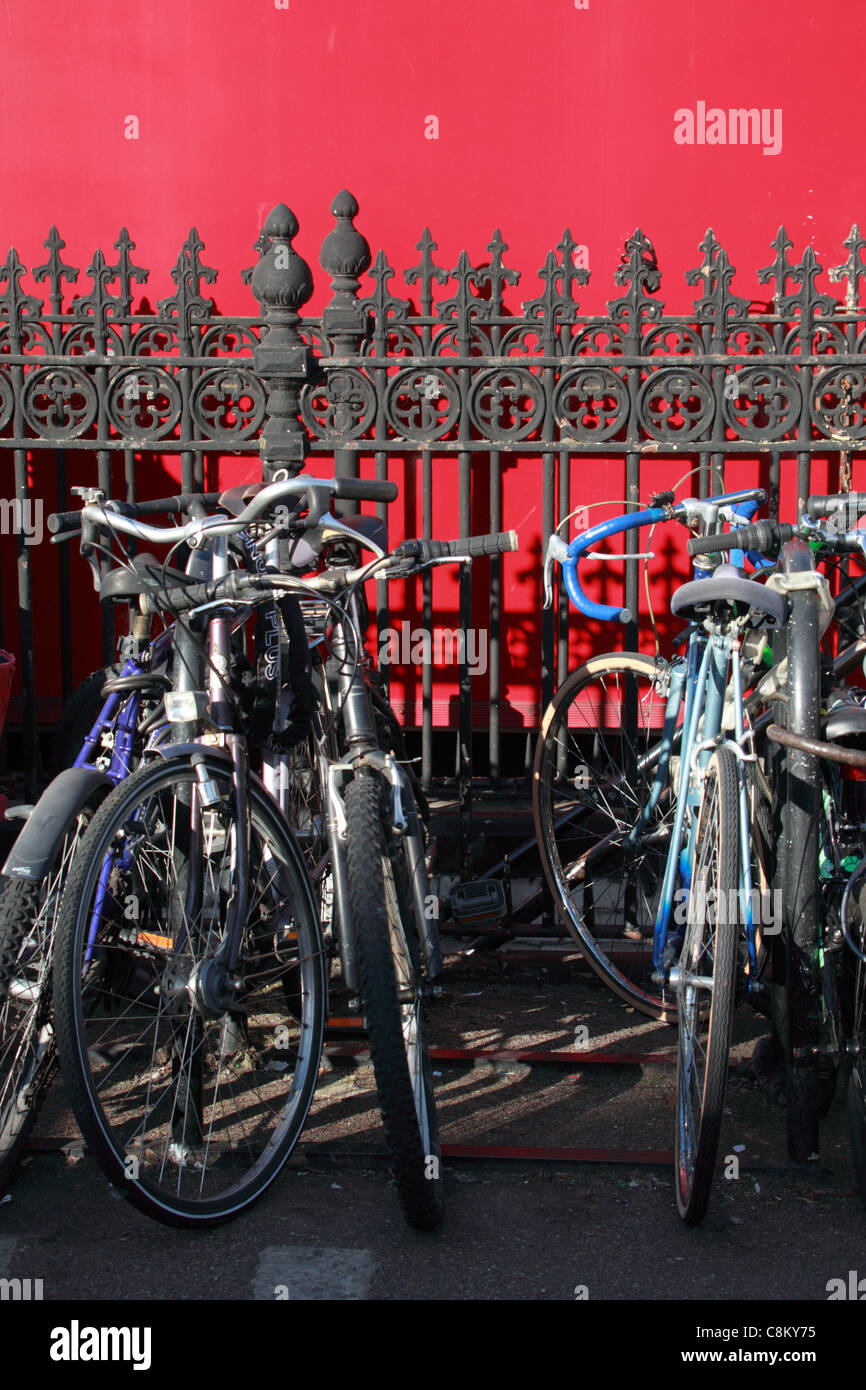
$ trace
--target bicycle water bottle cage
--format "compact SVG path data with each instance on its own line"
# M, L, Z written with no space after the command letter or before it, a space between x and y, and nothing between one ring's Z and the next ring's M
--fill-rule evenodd
M672 597L671 609L674 614L690 621L703 621L710 613L716 603L732 603L761 616L753 625L775 629L783 626L787 619L787 603L784 596L763 585L742 576L733 565L723 564L717 567L711 577L683 584Z

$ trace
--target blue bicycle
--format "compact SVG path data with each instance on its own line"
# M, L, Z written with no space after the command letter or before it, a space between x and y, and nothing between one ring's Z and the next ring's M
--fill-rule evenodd
M618 995L652 1016L679 1021L676 1166L678 1207L685 1221L695 1223L706 1211L718 1143L737 979L756 997L763 993L764 936L777 929L771 893L769 794L762 781L744 696L750 687L764 688L772 677L763 664L767 632L787 621L786 596L742 574L735 564L716 565L719 556L696 555L694 578L674 591L671 611L688 622L686 652L670 661L637 653L616 653L592 659L564 683L547 713L535 757L534 796L536 824L545 872L568 925L592 965ZM567 546L558 536L550 542L547 563L561 562L569 598L589 619L631 621L629 611L588 600L577 577L578 562L609 536L672 519L713 533L722 521L735 522L766 499L760 489L705 499L657 498L654 507L595 526Z
M563 920L591 966L620 998L652 1017L675 1021L677 1004L665 981L658 979L669 921L683 899L674 897L683 887L667 860L675 819L684 727L704 713L696 686L706 687L711 665L700 669L707 638L699 624L693 624L686 653L673 659L637 652L611 652L591 658L564 681L545 714L534 758L533 795L535 825L545 875ZM578 565L588 557L605 558L596 548L610 537L675 520L693 530L711 531L754 510L765 497L758 489L706 499L687 498L675 505L671 493L656 499L651 507L595 525L568 544L556 534L550 539L545 569L545 590L550 602L553 563L560 562L569 598L585 617L602 622L629 622L632 615L621 607L590 601L578 578ZM702 559L694 580L707 573ZM714 665L714 688L721 676Z

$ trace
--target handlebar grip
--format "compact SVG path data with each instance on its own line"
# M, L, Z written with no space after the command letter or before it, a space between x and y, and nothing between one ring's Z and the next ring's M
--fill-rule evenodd
M233 570L222 578L169 588L154 587L140 596L140 610L144 615L168 612L182 613L210 602L223 601L229 602L248 598L249 594L271 589L271 576L267 574L252 574L243 570Z
M849 511L857 517L866 511L866 492L848 492L829 495L812 495L807 499L806 508L806 515L813 520L842 510Z
M514 552L518 549L518 542L516 532L511 531L468 537L449 542L452 554L468 554L472 557Z
M734 549L759 552L764 554L794 537L795 529L791 524L782 524L769 520L762 520L754 524L729 531L700 537L690 537L686 545L690 556L727 552Z
M197 493L177 495L172 497L145 501L140 503L121 503L118 508L124 515L134 517L161 513L172 514L185 513L189 511L192 504L199 504L206 507L215 506L222 494L218 491L204 494Z
M53 534L58 534L70 531L79 531L82 523L81 510L51 514L47 517L47 524L49 531Z
M512 552L518 550L518 541L516 533L512 531L460 538L448 541L420 540L405 542L398 551L425 560L461 556L480 557Z
M221 495L220 491L201 494L186 494L134 503L112 499L110 505L107 509L125 517L133 518L155 514L176 514L188 512L194 503L206 507L215 506ZM53 534L79 530L83 524L81 510L50 514L47 520L48 529Z
M336 499L390 503L398 498L398 486L391 480L370 480L346 478L337 478L334 483L333 494Z

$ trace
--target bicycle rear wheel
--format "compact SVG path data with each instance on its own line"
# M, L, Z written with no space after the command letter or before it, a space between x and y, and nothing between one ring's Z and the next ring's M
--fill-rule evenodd
M698 1224L706 1214L716 1165L726 1085L733 1013L739 930L738 776L735 755L723 748L716 751L707 765L696 832L693 875L689 898L685 939L679 964L677 996L679 1017L675 1165L677 1207L686 1225Z
M263 1193L281 1170L303 1126L317 1079L326 1009L324 959L313 896L297 844L259 780L249 779L247 826L235 820L230 766L209 753L198 770L179 757L143 766L111 794L95 818L75 860L58 922L54 993L58 1047L69 1098L83 1133L110 1180L144 1212L168 1224L205 1226L235 1215ZM239 960L230 978L221 978L217 954L238 903L237 837L249 836L249 872Z
M533 812L543 869L562 918L590 964L616 995L652 1017L674 1021L676 1001L652 981L652 939L674 811L669 778L655 808L643 817L657 772L670 669L666 662L636 653L615 653L593 658L562 683L546 713L536 748L533 772Z

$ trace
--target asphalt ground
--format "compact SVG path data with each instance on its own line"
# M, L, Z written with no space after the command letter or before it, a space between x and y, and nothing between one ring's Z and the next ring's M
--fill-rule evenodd
M676 1212L669 1162L606 1161L580 1164L462 1159L445 1163L447 1218L438 1233L418 1234L403 1219L384 1159L372 1068L363 1058L332 1057L325 1066L306 1130L287 1170L263 1200L237 1221L210 1232L185 1232L157 1225L130 1206L84 1152L59 1082L52 1089L27 1158L0 1212L0 1277L41 1280L43 1300L121 1304L139 1300L368 1301L711 1300L781 1305L771 1317L790 1322L792 1304L827 1302L831 1281L866 1275L866 1215L858 1193L849 1148L843 1098L837 1094L823 1127L820 1171L800 1174L785 1166L785 1111L756 1084L748 1059L766 1023L746 1009L737 1014L721 1151L733 1176L719 1175L708 1216L699 1229L684 1229ZM531 1065L502 1059L434 1064L442 1143L664 1152L672 1148L675 1066L665 1063L590 1065L574 1050L574 1065ZM587 1048L674 1056L676 1035L616 1001L578 961L517 963L474 957L446 967L443 996L431 1006L432 1041L445 1048L572 1050L579 1035ZM809 1322L801 1306L795 1321Z

